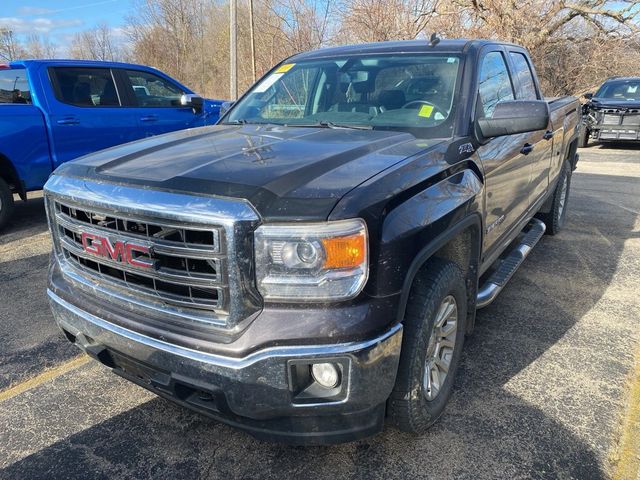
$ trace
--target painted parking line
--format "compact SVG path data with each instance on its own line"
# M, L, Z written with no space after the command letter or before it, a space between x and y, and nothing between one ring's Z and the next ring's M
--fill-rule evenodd
M90 361L90 357L84 354L69 361L47 370L33 378L17 384L5 390L0 392L0 402L3 402L12 398L24 392L56 378L89 362Z
M618 451L617 463L613 477L614 480L636 480L640 479L640 348L636 356L636 367L633 375L629 398L629 404L623 420L623 427L621 441Z

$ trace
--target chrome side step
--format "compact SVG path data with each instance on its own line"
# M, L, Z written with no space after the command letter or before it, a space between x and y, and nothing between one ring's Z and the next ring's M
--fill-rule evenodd
M543 236L546 229L545 224L541 221L534 218L527 225L524 230L525 234L521 241L501 262L498 268L479 289L476 302L476 308L482 308L490 304L498 295L506 285L513 275L523 262L533 248Z

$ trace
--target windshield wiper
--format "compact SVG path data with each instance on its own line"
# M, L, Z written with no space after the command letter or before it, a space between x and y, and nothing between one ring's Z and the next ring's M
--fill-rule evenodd
M295 123L291 123L283 125L289 127L322 127L336 129L345 129L368 130L372 130L374 126L368 125L340 124L329 121L323 120L316 123L303 124Z
M339 129L345 129L368 130L372 130L374 126L368 125L364 125L342 124L337 124L333 122L329 121L320 121L319 124L323 126L326 126L330 128Z

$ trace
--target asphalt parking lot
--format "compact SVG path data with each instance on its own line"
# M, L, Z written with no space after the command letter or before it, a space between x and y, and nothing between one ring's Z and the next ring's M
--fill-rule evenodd
M0 235L0 478L381 478L624 478L640 461L635 447L640 443L633 415L640 407L640 393L632 389L640 367L640 148L594 146L580 151L581 159L573 178L568 224L560 236L544 238L494 304L479 312L476 332L468 339L453 398L445 414L425 438L415 439L388 428L382 434L364 441L332 447L301 448L262 443L241 432L175 406L115 376L105 368L79 355L54 326L46 299L46 270L50 245L41 197L20 205L13 224Z

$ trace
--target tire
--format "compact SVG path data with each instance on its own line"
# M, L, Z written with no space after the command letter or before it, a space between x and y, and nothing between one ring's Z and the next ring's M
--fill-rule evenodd
M579 148L583 148L588 147L590 135L590 130L588 129L584 126L583 126L579 128L578 141L578 146Z
M412 286L405 315L402 347L396 383L388 401L388 415L391 423L403 431L421 435L441 416L450 397L455 376L460 359L464 338L467 300L465 282L461 271L454 263L436 258L429 261L416 277ZM442 326L451 325L451 320L455 318L455 327L439 331L447 334L437 342L431 334L435 332L434 325L445 305L451 306L452 299L456 307L455 312ZM432 361L434 355L449 360L448 372L443 381L434 382L435 376L430 368L429 387L425 373L427 369L427 360L433 368L439 369ZM441 340L446 340L448 346L443 346Z
M561 170L559 179L554 191L551 208L548 213L541 213L536 216L545 223L546 227L545 233L549 235L555 235L559 233L564 226L566 219L569 196L570 192L571 178L571 166L569 161L565 161Z
M13 195L8 185L4 179L0 178L0 231L7 224L13 213L14 207L14 202Z

